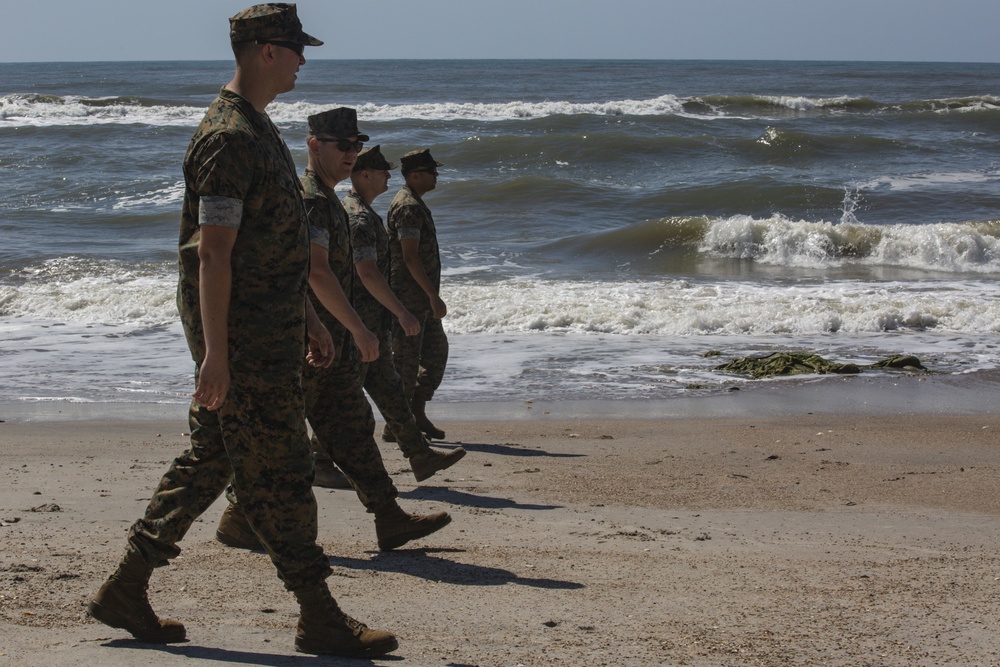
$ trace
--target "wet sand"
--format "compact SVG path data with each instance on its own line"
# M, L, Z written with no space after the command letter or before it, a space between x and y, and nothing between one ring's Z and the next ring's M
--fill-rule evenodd
M1000 665L997 597L1000 591L1000 415L993 409L996 377L903 377L873 382L859 378L783 385L693 401L550 403L528 397L524 403L474 407L430 404L449 436L442 449L461 442L470 454L454 468L417 485L395 446L381 447L407 511L450 511L456 520L444 530L393 553L377 552L372 521L350 491L318 489L321 540L333 565L331 588L349 614L399 635L399 651L372 664L439 665ZM173 565L156 571L149 591L155 610L186 623L189 641L169 646L146 646L85 616L85 605L121 556L126 532L171 459L186 447L184 419L82 419L7 417L0 436L0 665L318 664L314 658L295 653L292 642L297 611L265 555L228 549L213 539L223 502L218 502L194 525Z

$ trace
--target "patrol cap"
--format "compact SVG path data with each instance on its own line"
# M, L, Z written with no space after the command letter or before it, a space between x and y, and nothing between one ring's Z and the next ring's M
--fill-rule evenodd
M365 148L358 156L353 169L354 172L366 169L383 170L392 170L399 166L394 163L389 162L380 151L380 144L373 147Z
M282 41L311 46L320 46L324 42L305 33L297 16L296 5L291 3L266 3L255 5L243 10L230 18L230 37L232 43L275 41Z
M360 133L357 124L357 114L354 108L340 107L309 116L307 120L310 134L314 135L327 134L337 138L344 138L356 135L361 142L368 142L370 136Z
M401 158L402 170L404 174L421 169L435 169L438 167L444 166L443 163L436 162L427 148L422 150L415 150L406 154Z

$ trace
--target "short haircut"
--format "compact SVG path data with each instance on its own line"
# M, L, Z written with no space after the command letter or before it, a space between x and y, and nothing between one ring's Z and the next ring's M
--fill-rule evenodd
M249 41L251 42L235 42L230 44L237 63L240 64L246 58L248 54L258 46L256 42Z

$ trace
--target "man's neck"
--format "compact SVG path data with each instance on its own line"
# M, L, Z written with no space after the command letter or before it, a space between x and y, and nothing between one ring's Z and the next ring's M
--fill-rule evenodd
M307 164L307 170L313 172L323 185L329 189L334 190L336 185L343 179L338 179L318 167L310 157Z
M363 187L359 189L356 185L353 189L353 193L365 202L368 206L372 205L373 201L377 198L378 194L373 191Z
M263 113L268 105L275 99L276 95L268 87L263 85L252 77L246 76L238 66L233 79L224 88L244 98L259 112Z
M417 187L410 183L405 183L405 185L416 197L421 200L426 191L421 191L421 189Z

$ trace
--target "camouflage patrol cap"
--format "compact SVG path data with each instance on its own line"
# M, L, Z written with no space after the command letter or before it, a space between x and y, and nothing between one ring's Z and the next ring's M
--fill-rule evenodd
M421 169L434 169L445 165L435 161L428 148L421 150L415 150L408 153L401 158L402 170L404 174Z
M275 41L282 41L311 46L321 46L323 42L303 32L301 23L298 18L295 4L287 3L267 3L251 6L230 18L230 37L232 43Z
M369 136L360 132L357 125L357 114L354 108L340 107L316 114L308 117L308 126L310 134L314 135L326 134L338 138L357 136L360 141L365 142L369 140Z
M366 169L381 170L390 170L395 169L397 165L388 161L380 151L380 144L366 149L359 153L353 169L354 172Z

